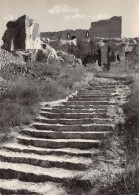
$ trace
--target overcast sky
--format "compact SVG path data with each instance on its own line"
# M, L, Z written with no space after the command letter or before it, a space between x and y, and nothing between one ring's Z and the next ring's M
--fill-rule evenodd
M56 31L68 29L89 29L91 21L96 21L101 19L105 19L109 18L113 16L122 16L122 37L139 37L139 0L0 0L0 41L6 28L6 24L9 20L13 20L25 14L36 21L36 22L40 24L40 31L43 32L52 31ZM1 40L0 45L3 44Z

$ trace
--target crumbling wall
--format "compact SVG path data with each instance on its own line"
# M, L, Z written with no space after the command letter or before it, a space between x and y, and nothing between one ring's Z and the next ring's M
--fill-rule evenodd
M78 30L73 31L75 30L67 30L55 32L41 32L40 34L41 38L46 38L44 39L50 38L48 39L54 40L59 39L59 40L61 39L66 40L70 39L68 40L73 40L75 38L79 38L83 39L87 37L87 34L88 30L76 29Z
M121 34L122 22L122 17L117 17L115 16L107 20L103 20L96 22L92 22L91 24L91 28L89 30L89 37L95 37L112 38L121 38Z
M7 28L2 39L4 43L2 46L3 49L10 51L14 49L21 48L19 49L24 49L25 47L25 32L24 23L21 21L25 18L22 17L15 21L9 21L6 26L7 26ZM24 36L24 40L23 38Z
M39 30L39 24L35 23L33 23L29 26L26 25L26 29L25 27L26 32L25 32L26 34L25 45L26 43L25 48L26 49L40 49L41 47L40 35Z
M3 43L2 48L8 51L14 50L17 49L38 49L41 47L40 44L40 37L39 28L39 24L32 22L34 21L27 16L26 15L22 16L14 21L9 21L7 24L7 28L5 32L3 38L2 36Z
M72 44L71 45L69 41L67 42L66 40L65 44L61 45L61 40L54 40L50 41L51 46L57 50L58 51L63 51L68 53L73 54L77 57L75 58L80 58L83 62L83 64L96 62L101 66L110 65L111 62L121 61L125 60L125 56L126 44L123 39L109 39L91 38L87 38L85 39L81 39L77 41L77 45Z
M65 39L63 40L71 39L69 40L76 38L81 39L97 37L110 38L121 38L122 21L122 17L117 17L115 16L107 20L103 20L96 22L92 22L91 24L91 28L86 30L82 29L78 29L74 31L75 30L67 30L55 32L43 32L39 35L41 35L41 38L48 38L52 40L61 39Z

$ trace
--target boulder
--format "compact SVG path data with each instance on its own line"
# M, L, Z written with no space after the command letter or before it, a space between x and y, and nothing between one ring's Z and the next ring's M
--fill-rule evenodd
M75 60L78 65L82 65L82 60L77 58L75 59L77 60Z
M51 59L58 59L59 58L56 51L51 45L47 44L46 45L45 49L39 49L37 52L36 57L36 61L47 61L47 62Z

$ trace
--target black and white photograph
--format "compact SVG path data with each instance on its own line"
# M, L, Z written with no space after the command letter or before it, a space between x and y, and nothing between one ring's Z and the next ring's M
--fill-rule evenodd
M0 195L139 195L139 71L139 0L0 0Z

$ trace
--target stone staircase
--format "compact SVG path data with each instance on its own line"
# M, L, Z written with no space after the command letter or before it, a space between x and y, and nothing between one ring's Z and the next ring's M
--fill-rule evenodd
M92 162L93 155L97 155L100 151L99 147L108 134L113 130L115 125L113 120L106 114L109 107L115 103L110 103L110 98L111 98L116 86L118 83L114 81L112 82L99 82L90 84L84 89L80 90L74 95L69 97L67 101L62 102L57 105L50 106L47 104L43 106L39 116L34 123L22 130L17 137L17 142L9 143L4 144L0 152L0 190L1 194L35 194L60 195L65 194L63 187L61 187L61 183L68 182L76 177L81 182L90 182L89 179L84 179L83 176L87 175L87 171Z

